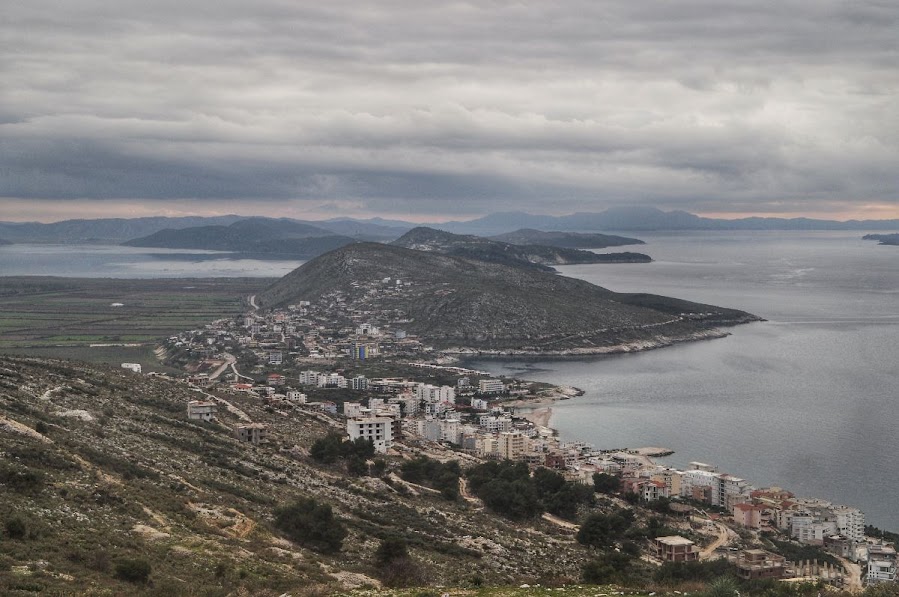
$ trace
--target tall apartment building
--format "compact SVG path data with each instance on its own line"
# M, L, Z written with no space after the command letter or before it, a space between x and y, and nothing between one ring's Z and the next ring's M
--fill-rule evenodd
M384 454L391 447L393 439L393 419L388 417L359 417L347 420L347 431L351 440L362 438L371 440L374 446L376 452Z

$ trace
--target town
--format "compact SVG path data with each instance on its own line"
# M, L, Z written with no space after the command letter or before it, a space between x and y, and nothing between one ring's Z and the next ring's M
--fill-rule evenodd
M859 509L814 498L803 498L779 487L755 488L747 480L719 471L715 466L694 461L684 471L657 463L652 457L666 455L665 450L600 450L581 442L562 441L553 430L526 414L528 400L570 398L579 391L495 376L449 363L423 339L405 332L404 313L345 308L345 296L337 292L314 304L307 301L266 312L255 307L255 296L249 299L252 310L239 318L220 320L170 338L164 350L167 359L186 368L186 380L201 396L187 405L188 418L211 422L222 407L239 413L227 400L227 394L251 397L288 419L293 411L325 418L351 441L369 440L376 455L408 459L409 454L442 450L474 461L507 460L558 471L569 481L607 486L621 503L651 507L661 504L683 518L682 533L652 538L644 557L656 563L719 558L731 559L745 579L813 580L848 589L896 580L896 546L880 537L866 535L865 516ZM788 560L785 556L755 547L760 537L812 546L833 558L830 562L811 559ZM387 278L358 285L352 290L373 298L402 292L415 282ZM242 417L232 430L238 440L264 446L270 438L267 426ZM138 372L141 366L123 362L122 366Z

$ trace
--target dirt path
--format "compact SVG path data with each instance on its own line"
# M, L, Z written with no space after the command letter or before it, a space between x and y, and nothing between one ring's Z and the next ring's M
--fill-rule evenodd
M840 562L844 569L846 575L844 578L845 581L844 586L847 590L854 593L862 591L862 582L861 578L862 574L861 567L857 564L850 561L845 558L838 556L834 557Z
M567 521L549 513L543 513L541 518L555 525L569 530L576 531L580 529L579 525Z
M730 543L732 536L736 536L734 532L730 530L727 526L721 523L715 523L717 530L717 535L711 544L702 549L699 556L701 560L710 559L714 554L715 550Z

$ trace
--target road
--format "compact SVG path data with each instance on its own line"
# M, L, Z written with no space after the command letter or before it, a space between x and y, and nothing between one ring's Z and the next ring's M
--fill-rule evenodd
M717 533L715 538L712 543L701 550L699 558L703 560L710 559L714 554L715 550L730 543L731 539L737 537L736 533L731 530L725 525L719 522L716 522Z
M251 295L248 300L249 303L253 310L257 310L260 308L259 307L256 303L256 295Z

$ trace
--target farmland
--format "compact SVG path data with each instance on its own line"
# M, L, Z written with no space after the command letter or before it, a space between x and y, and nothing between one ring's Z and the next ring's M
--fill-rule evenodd
M128 279L92 279L39 277L0 277L0 352L71 358L95 362L120 362L129 358L144 363L154 359L153 351L158 341L180 331L200 326L213 320L237 315L246 308L246 297L266 287L272 280L256 278L175 279L132 280Z

